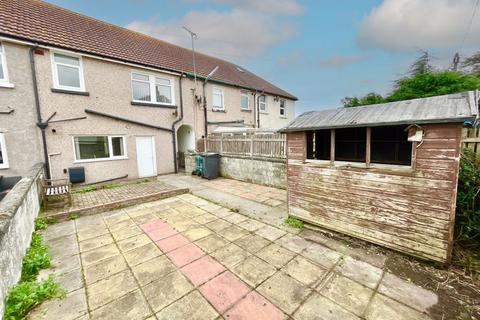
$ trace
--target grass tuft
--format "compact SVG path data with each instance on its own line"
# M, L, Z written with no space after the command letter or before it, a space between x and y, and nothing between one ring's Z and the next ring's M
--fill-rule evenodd
M291 217L287 217L284 222L287 225L291 227L299 229L303 229L304 227L304 222L298 219Z
M41 235L35 232L32 235L32 239L30 248L28 249L23 261L21 279L21 281L30 281L35 280L40 270L50 267L51 262L47 247L43 243Z
M37 231L46 229L49 225L57 223L59 221L55 218L49 217L40 217L42 218L37 218L35 221L35 230Z

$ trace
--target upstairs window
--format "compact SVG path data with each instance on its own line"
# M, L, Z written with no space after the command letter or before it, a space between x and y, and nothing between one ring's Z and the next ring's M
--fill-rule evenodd
M77 91L84 91L84 84L82 66L81 58L78 56L66 55L68 54L53 53L53 66L54 88L61 89Z
M146 75L138 73L132 73L132 91L133 101L140 102L144 102L156 104L160 104L173 105L173 97L174 95L173 90L173 86L171 80L150 75Z
M217 88L213 88L212 95L212 101L213 109L220 110L224 110L224 93L223 89Z
M241 93L241 109L244 110L249 110L249 97L248 93Z
M8 83L7 67L6 63L6 59L4 49L2 43L0 43L0 83Z
M74 137L75 155L76 161L108 160L122 159L126 159L127 156L126 151L126 140L124 136L78 136Z
M280 117L286 117L286 101L282 99L280 101Z
M266 97L267 96L263 95L259 97L259 108L260 112L264 112L265 114L267 111L267 102Z
M0 169L4 169L9 168L7 153L6 145L4 135L3 133L0 133Z
M335 160L341 161L358 162L365 162L366 158L366 140L367 136L366 132L366 128L346 128L342 129L335 129Z

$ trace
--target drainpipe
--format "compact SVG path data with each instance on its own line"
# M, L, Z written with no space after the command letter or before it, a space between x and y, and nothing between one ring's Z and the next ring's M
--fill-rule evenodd
M181 73L179 81L179 85L180 97L179 95L180 101L180 117L175 120L172 125L173 149L174 163L175 173L178 173L177 149L176 142L176 130L175 128L176 124L183 120L183 104L182 83L182 78L186 75L183 73Z
M36 73L36 69L34 56L34 52L38 47L37 43L36 45L30 48L29 53L31 70L32 76L32 80L34 93L35 103L37 118L37 123L36 125L40 128L41 132L45 165L46 167L46 173L47 179L51 179L50 170L50 165L45 130L48 126L48 122L44 122L42 119L40 105Z
M259 104L259 100L261 96L264 96L265 90L262 90L262 92L260 92L257 98L257 106L256 104L257 112L257 128L260 128L260 113Z
M256 125L256 117L257 119L256 110L256 99L257 91L255 91L253 92L253 96L254 100L253 98L254 103L253 108L253 119L254 117L253 126L255 129Z
M208 127L207 110L206 89L206 85L207 83L214 74L219 68L219 66L217 66L204 78L203 87L203 97L204 117L204 151L207 152L207 143Z

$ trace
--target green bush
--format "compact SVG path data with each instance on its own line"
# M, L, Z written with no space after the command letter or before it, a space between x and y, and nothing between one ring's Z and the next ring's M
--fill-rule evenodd
M55 282L52 275L48 279L41 282L31 281L22 282L18 284L10 290L6 302L4 316L4 320L10 320L25 319L25 317L31 309L42 302L50 299L61 298L65 297L65 291L60 288L59 284Z
M464 149L461 156L457 198L456 223L456 239L462 246L469 247L480 247L480 199L479 195L480 191L480 158L472 151L468 149Z
M21 281L30 281L35 280L40 270L50 267L51 260L48 252L48 248L44 246L42 238L40 234L34 232L32 235L32 239L30 248L28 249L24 258L22 268Z

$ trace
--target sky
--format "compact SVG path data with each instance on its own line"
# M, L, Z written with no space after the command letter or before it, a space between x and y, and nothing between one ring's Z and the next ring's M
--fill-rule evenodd
M298 97L296 115L306 111L341 107L341 99L347 96L357 96L372 92L387 94L392 88L393 81L404 75L421 50L428 50L433 58L433 64L440 68L448 68L456 51L464 58L479 49L480 39L480 12L472 19L476 0L232 0L46 0L63 7L105 21L134 30L189 48L191 44L190 36L181 26L186 26L198 34L195 44L197 50L238 64Z

